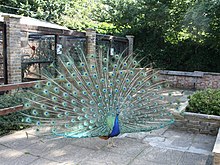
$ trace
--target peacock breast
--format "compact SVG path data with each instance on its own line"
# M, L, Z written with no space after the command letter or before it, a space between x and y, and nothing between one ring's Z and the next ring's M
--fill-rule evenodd
M116 115L113 127L112 131L109 135L108 137L112 137L117 136L120 134L120 127L119 122L118 115Z

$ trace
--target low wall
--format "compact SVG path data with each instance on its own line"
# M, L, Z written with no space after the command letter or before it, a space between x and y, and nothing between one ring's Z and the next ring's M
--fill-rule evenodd
M174 124L169 127L176 129L193 133L199 133L203 134L216 135L218 134L218 130L220 126L220 116L209 115L203 114L199 114L195 113L185 112L183 116L184 117L176 117L176 120Z
M197 71L191 72L174 71L164 70L160 71L160 72L162 79L165 79L171 82L171 85L176 88L193 89L202 89L211 88L215 89L220 88L220 73L202 72Z

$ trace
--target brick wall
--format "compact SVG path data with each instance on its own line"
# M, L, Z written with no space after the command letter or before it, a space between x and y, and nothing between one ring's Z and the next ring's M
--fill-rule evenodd
M197 71L193 72L188 72L174 71L162 70L164 71L160 71L160 72L162 79L166 79L166 80L170 81L171 85L176 88L195 89L202 89L211 88L215 89L220 88L220 73L202 72Z
M174 124L170 126L172 127L171 128L189 132L194 133L199 133L203 134L216 135L218 134L218 130L220 126L220 116L209 115L203 114L199 114L195 113L185 112L182 118L180 117L176 117L176 120Z

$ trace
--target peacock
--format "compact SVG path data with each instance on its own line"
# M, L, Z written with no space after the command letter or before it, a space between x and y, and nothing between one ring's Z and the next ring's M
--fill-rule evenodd
M33 126L37 134L68 138L76 138L99 137L103 139L108 139L124 133L143 132L150 131L162 128L174 123L174 117L172 112L178 112L181 104L177 97L173 96L173 92L169 87L169 83L158 76L158 70L149 65L143 67L139 67L142 60L138 60L137 55L132 54L126 55L123 53L111 55L112 54L100 52L86 55L82 50L77 60L70 55L59 55L58 62L50 65L48 69L43 72L43 80L36 82L35 86L27 91L30 97L26 97L24 105L25 112L22 112L23 117L22 122Z

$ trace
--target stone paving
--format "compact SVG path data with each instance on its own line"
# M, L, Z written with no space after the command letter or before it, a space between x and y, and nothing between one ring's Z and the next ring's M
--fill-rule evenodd
M115 147L107 147L107 141L98 138L76 139L57 139L53 140L49 139L42 139L32 136L27 137L24 131L19 131L9 135L0 138L0 165L211 165L213 157L211 152L216 138L215 136L204 135L200 134L194 134L168 129L163 129L148 133L144 133L124 134L114 139Z

